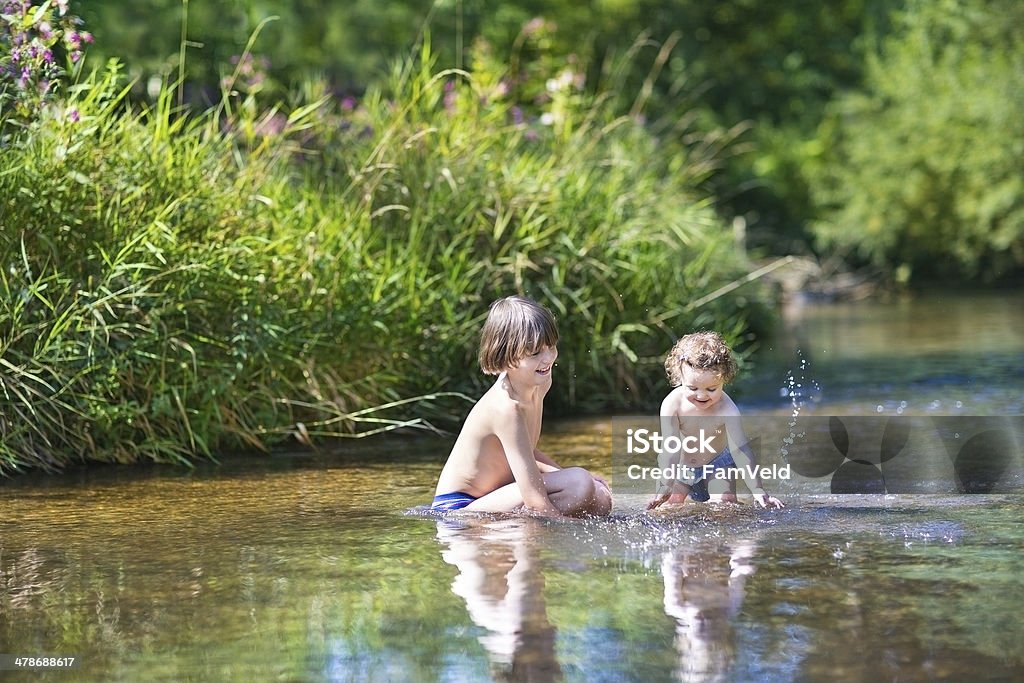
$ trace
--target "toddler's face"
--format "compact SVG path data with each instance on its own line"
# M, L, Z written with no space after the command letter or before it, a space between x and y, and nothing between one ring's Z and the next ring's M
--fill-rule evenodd
M685 392L685 399L699 411L710 411L721 399L723 395L723 383L721 374L711 370L696 369L684 363L682 371L682 386Z

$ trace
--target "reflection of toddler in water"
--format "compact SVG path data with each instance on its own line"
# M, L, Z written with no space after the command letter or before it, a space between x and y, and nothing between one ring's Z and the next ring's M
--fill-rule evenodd
M674 466L683 474L679 478L661 483L657 497L648 504L649 509L665 504L683 503L687 497L696 501L708 501L713 493L719 500L736 501L735 478L719 479L718 473L741 467L743 480L759 506L770 508L782 508L782 502L764 491L758 476L746 468L754 464L748 440L741 426L739 409L724 390L724 385L733 379L737 371L737 364L730 349L718 333L700 332L684 336L672 347L664 362L669 381L675 388L664 400L660 409L662 442L679 446L674 452L664 447L659 455L659 465L662 469ZM705 452L684 452L684 443L705 443L709 433L712 447Z
M662 572L664 584L664 607L666 614L676 621L676 646L679 657L678 680L721 680L733 677L737 654L734 619L742 607L747 577L755 573L754 557L757 545L753 539L722 541L677 548L665 553L662 558Z

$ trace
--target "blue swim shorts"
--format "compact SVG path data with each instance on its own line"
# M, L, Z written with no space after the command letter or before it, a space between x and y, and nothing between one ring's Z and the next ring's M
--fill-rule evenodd
M454 492L435 496L430 509L443 512L457 510L467 506L476 500L476 498L468 494L461 492Z
M689 496L692 501L705 502L710 499L710 492L709 492L706 478L702 477L690 484L690 491ZM701 468L706 467L714 470L731 468L736 466L728 447L721 454Z

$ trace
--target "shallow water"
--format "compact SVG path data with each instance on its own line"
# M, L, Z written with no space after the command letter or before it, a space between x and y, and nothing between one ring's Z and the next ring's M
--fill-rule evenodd
M611 521L564 521L431 516L416 506L428 501L444 442L404 443L403 466L386 453L273 459L260 467L233 462L189 474L106 470L40 481L28 477L0 490L5 517L0 527L0 651L13 654L76 655L81 665L76 671L7 672L5 680L260 680L357 681L534 679L591 681L648 680L1013 680L1024 676L1024 581L1024 495L792 497L786 510L769 512L746 506L693 506L645 515L642 499L619 500ZM600 422L552 436L547 445L592 451L604 428ZM597 470L602 458L579 459Z
M71 671L3 671L3 680L174 681L485 681L489 680L702 681L1021 680L1024 676L1024 528L1024 492L1019 475L998 495L801 495L790 491L783 511L701 504L650 514L643 511L646 498L619 496L611 520L573 521L432 516L424 510L450 441L391 438L314 455L282 454L254 461L232 458L188 472L166 468L99 468L53 477L33 475L1 482L0 491L0 654L75 656L79 667ZM781 365L763 361L759 371L775 373L758 408L787 413L790 397L777 394L799 346L823 394L807 411L870 412L884 400L926 414L939 395L972 406L952 414L999 415L1024 393L1019 371L1024 336L1015 332L1021 315L995 301L1011 332L982 336L981 350L931 349L927 358L948 358L942 367L893 362L865 328L899 330L901 324L870 328L871 315L857 308L854 322L805 318L795 330L818 330L787 345ZM612 419L549 421L541 446L562 461L610 475ZM820 340L867 335L847 350L868 378L890 377L891 385L863 382L844 373L838 348Z
M759 343L737 381L736 396L747 408L765 411L790 409L792 398L781 394L792 388L786 380L791 377L800 383L805 414L816 412L831 415L952 415L1024 415L1024 292L982 294L939 293L888 302L868 301L832 304L811 303L791 305L774 338Z

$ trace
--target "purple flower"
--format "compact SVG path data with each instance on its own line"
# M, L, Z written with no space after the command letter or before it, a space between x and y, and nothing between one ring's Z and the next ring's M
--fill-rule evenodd
M73 123L77 123L80 119L80 114L77 108L73 108L67 111L67 119Z
M446 111L453 112L455 109L457 101L457 94L455 90L455 81L447 81L444 85L443 105Z
M535 17L524 25L522 31L525 35L529 36L542 31L545 27L545 20L541 17Z

